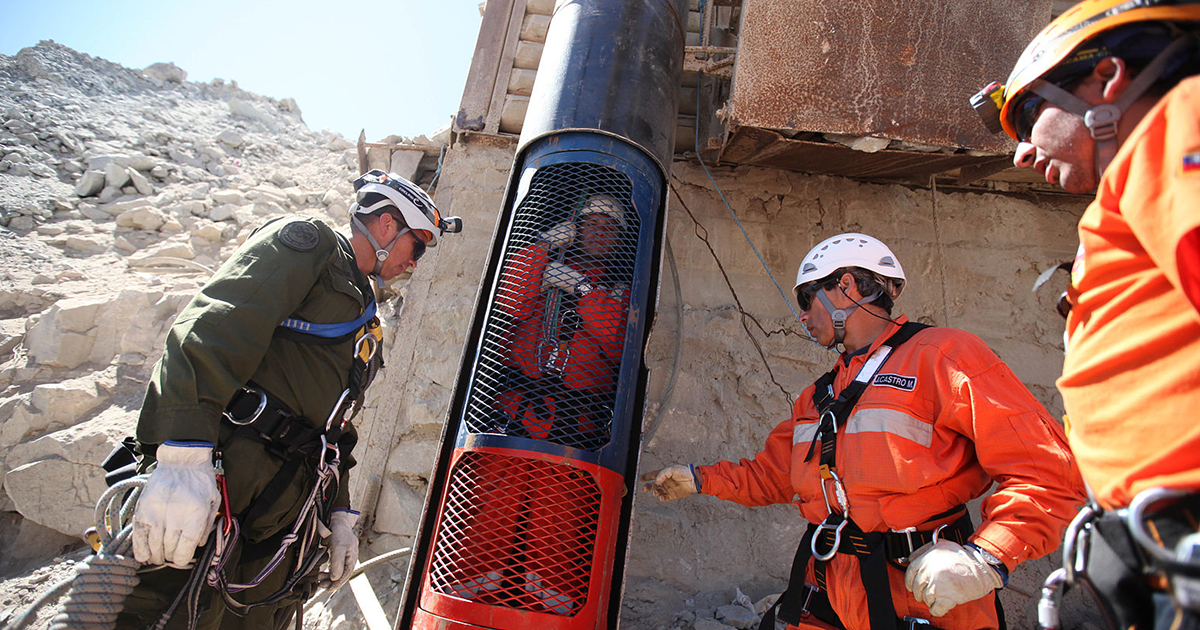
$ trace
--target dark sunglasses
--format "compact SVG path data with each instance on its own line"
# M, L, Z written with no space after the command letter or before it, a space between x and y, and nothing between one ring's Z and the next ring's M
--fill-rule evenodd
M1014 126L1019 142L1029 142L1031 137L1032 129L1036 122L1045 99L1036 93L1032 93L1017 105L1016 114L1014 121Z
M1031 137L1033 127L1036 123L1046 99L1030 89L1027 95L1015 107L1014 129L1017 135L1018 140L1022 142L1029 142ZM1073 72L1060 79L1051 82L1064 90L1070 92L1084 79L1090 74L1090 70L1086 72Z
M811 309L814 297L818 292L827 288L825 283L815 283L801 289L797 294L797 302L801 310L808 311Z
M414 243L412 253L412 260L415 262L419 260L427 251L427 244L420 238L416 232L409 227L405 226L396 237L398 239L408 232L412 232L414 239Z
M413 248L412 258L414 262L418 261L427 252L427 244L414 232L414 236L415 242Z

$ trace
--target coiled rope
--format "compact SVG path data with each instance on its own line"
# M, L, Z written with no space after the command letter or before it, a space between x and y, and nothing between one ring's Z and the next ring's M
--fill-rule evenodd
M147 479L147 475L139 475L113 485L101 497L96 506L95 525L99 540L98 551L75 566L75 575L59 583L42 595L11 623L10 630L20 630L36 617L36 611L56 598L65 588L70 587L61 609L52 621L51 630L110 630L114 628L125 599L138 583L137 569L139 565L130 552L132 547L131 533L134 507Z

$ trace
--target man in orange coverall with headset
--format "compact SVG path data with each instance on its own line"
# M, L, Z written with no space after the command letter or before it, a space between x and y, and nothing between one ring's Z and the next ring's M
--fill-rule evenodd
M1110 627L1200 629L1200 369L1200 75L1200 0L1085 0L1059 16L1028 44L1005 84L993 83L971 99L990 129L1020 141L1013 162L1041 172L1048 181L1074 193L1098 192L1079 222L1079 245L1066 298L1059 307L1067 317L1066 358L1058 385L1064 399L1068 440L1094 499L1072 530L1095 532L1089 544L1075 547L1089 557L1070 558L1069 584L1088 580Z
M899 261L887 246L871 236L850 233L829 238L812 249L802 261L794 288L803 321L819 344L845 347L832 370L799 395L790 417L769 433L764 450L752 459L703 466L677 465L642 475L648 489L665 502L699 492L750 506L795 502L809 526L797 552L788 588L760 627L875 630L918 627L963 630L1006 627L995 594L1018 564L1056 549L1064 527L1084 499L1083 486L1061 429L1004 363L978 337L956 329L929 327L891 316L893 301L904 288L905 276ZM982 524L973 526L965 503L984 495L995 481L999 486L982 504Z

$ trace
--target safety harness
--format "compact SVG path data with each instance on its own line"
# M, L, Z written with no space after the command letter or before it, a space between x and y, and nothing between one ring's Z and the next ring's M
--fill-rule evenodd
M325 556L319 541L326 533L340 477L341 450L352 448L356 440L344 431L348 420L355 415L363 394L383 363L378 351L383 336L373 291L368 290L369 300L360 317L344 323L319 324L288 317L275 329L275 336L306 344L329 345L355 340L348 383L322 426L293 412L285 403L251 381L241 388L229 402L221 420L232 429L214 451L218 485L222 498L221 518L184 589L158 623L165 624L181 600L188 602L188 628L194 627L199 615L197 600L201 581L220 592L229 610L242 617L258 606L275 604L291 596L301 583L313 582L314 572ZM239 437L260 442L267 451L285 462L246 509L235 516L231 511L221 459L224 448ZM291 528L252 546L247 537L255 522L275 504L305 464L314 466L314 481ZM258 586L283 563L293 545L298 548L298 561L283 586L262 600L246 603L237 601L233 595ZM242 559L271 556L271 560L254 578L244 583L229 582L225 569L239 536L244 540ZM360 287L368 284L357 268L353 268ZM343 250L349 252L349 243L339 236Z
M1126 509L1105 510L1093 501L1083 507L1066 530L1063 546L1063 566L1051 573L1045 581L1039 606L1039 627L1051 630L1060 628L1059 608L1062 594L1073 587L1080 587L1090 594L1108 628L1114 629L1155 627L1155 593L1169 594L1180 615L1200 616L1200 493L1156 487L1141 491Z
M838 553L853 555L858 558L862 583L867 595L868 615L872 630L934 629L927 620L910 617L898 618L892 598L888 572L889 563L902 570L915 550L942 537L964 545L974 529L964 504L929 518L927 523L941 521L960 513L958 518L948 524L931 529L908 528L886 532L864 532L850 517L849 499L835 462L838 429L846 424L856 403L895 349L929 326L909 321L884 342L867 360L853 381L836 396L833 387L838 371L832 370L816 380L813 400L820 413L817 433L810 445L805 461L812 460L818 439L821 444L819 463L822 491L828 515L823 522L809 525L795 554L787 588L774 606L764 616L758 630L774 630L776 619L795 626L810 615L841 630L845 627L832 608L827 595L826 574L828 562ZM805 582L806 570L810 559L814 559L815 584ZM834 511L828 488L831 484L839 512ZM1004 616L1000 613L1000 626L1004 628Z

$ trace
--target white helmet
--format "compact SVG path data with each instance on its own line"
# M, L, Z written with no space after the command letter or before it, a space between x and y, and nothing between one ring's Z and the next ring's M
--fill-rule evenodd
M429 237L425 244L429 247L436 246L438 235L446 228L432 200L422 189L406 179L392 173L386 173L381 170L373 169L357 178L353 184L357 194L356 202L351 206L350 211L352 217L357 214L369 214L388 206L393 206L399 210L409 228L426 232ZM385 198L367 206L361 205L371 192L381 195Z
M590 214L601 213L609 216L616 220L622 228L627 226L626 212L620 201L610 195L601 193L588 198L584 205L580 210L580 215L585 217Z
M839 269L845 267L857 267L862 268L894 281L888 291L893 299L899 296L906 280L904 272L897 258L889 248L876 238L858 233L845 233L826 239L808 252L799 267L793 291L797 296L801 286L827 277Z

